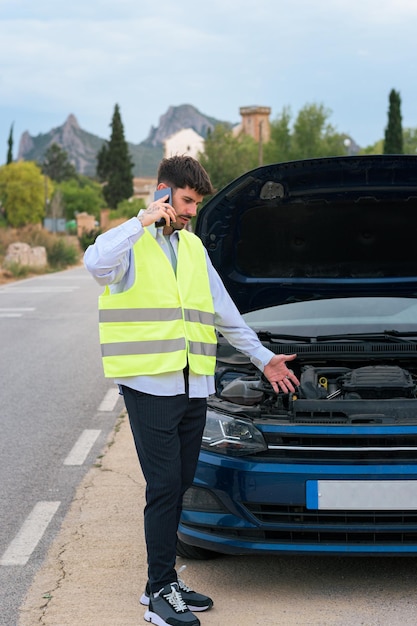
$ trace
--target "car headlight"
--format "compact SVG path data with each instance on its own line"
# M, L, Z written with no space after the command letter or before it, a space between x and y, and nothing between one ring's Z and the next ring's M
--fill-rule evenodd
M202 440L202 449L218 453L235 456L255 454L267 449L267 445L262 434L250 421L234 418L208 409L205 427Z

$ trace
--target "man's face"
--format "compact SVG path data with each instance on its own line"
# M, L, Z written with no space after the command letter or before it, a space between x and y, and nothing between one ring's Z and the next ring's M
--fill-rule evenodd
M180 230L184 228L196 214L199 206L203 200L203 196L193 189L189 187L181 188L172 189L172 205L175 211L177 217L175 222L171 222L171 226L176 230Z

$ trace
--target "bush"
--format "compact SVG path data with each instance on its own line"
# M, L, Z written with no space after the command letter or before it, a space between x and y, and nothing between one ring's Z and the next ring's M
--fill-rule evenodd
M63 269L69 266L74 265L79 261L79 254L74 245L68 243L62 238L58 238L46 247L48 262L52 269Z
M8 263L7 266L6 270L9 274L15 278L24 278L29 275L29 274L31 270L32 269L27 266L21 265L17 263L13 262L14 263Z
M89 231L83 231L78 240L82 250L85 251L88 247L94 243L98 235L101 234L101 230L97 228L98 229L93 229Z
M51 233L39 226L30 225L19 229L11 228L0 228L0 269L1 267L9 245L18 242L26 243L32 247L43 246L46 250L48 262L48 266L42 269L38 268L25 268L16 264L16 267L7 267L8 271L16 278L21 278L29 274L35 274L46 273L52 270L64 269L69 266L78 264L80 257L80 250L77 239L55 233Z

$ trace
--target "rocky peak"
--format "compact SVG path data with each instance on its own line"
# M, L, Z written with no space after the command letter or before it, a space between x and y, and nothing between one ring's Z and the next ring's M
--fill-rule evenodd
M69 128L76 129L80 129L80 127L76 118L74 114L70 114L64 124L64 129L66 126L69 130Z
M33 149L34 145L33 139L32 138L28 131L25 131L21 136L19 144L18 160L20 160L24 154L28 153Z
M58 133L56 137L57 141L55 142L61 145L67 145L80 144L80 140L78 131L81 129L76 118L73 114L70 114L64 124L64 125L57 129Z
M170 106L165 114L159 118L159 124L157 128L152 127L148 136L145 142L153 146L162 145L165 140L173 134L186 128L191 128L205 139L209 130L213 130L215 126L219 121L202 114L193 106L189 104L185 104L176 107ZM230 123L223 122L226 124L230 126Z

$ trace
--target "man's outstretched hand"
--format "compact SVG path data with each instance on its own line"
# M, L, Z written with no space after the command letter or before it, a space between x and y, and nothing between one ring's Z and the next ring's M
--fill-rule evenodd
M275 392L279 394L279 388L284 392L295 392L295 386L298 386L300 383L293 371L287 367L286 362L294 360L297 356L295 353L290 355L274 355L264 368L264 374L271 384Z

